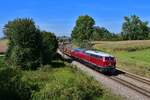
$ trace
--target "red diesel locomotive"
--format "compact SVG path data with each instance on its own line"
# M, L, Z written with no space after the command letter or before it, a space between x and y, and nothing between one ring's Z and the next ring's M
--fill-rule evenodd
M79 48L73 49L66 47L65 47L61 49L61 53L62 52L67 55L71 57L71 58L75 58L86 62L90 64L94 65L95 68L100 71L105 72L111 72L115 70L116 66L116 61L115 57L106 53L97 51L89 50L81 49Z

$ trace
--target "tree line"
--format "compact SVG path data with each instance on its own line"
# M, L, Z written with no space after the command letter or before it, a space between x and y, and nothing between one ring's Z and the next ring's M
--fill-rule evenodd
M95 23L96 23L94 19L90 16L86 15L82 16L79 16L76 22L76 24L74 28L73 29L71 36L72 40L75 41L79 42L86 41L93 41L110 40L145 40L150 39L150 27L148 25L148 21L142 21L139 16L133 15L129 17L124 17L124 21L122 25L122 29L120 33L113 33L109 31L109 30L104 27L96 26Z
M5 59L7 63L8 64L12 66L16 66L20 67L24 69L35 69L40 66L50 64L51 62L51 61L56 53L56 52L58 45L57 39L54 33L43 31L40 30L32 19L28 18L17 18L16 20L10 21L4 26L4 31L3 29L6 38L9 40L8 50L7 50Z
M4 27L3 31L5 35L5 37L9 40L9 44L8 49L6 53L6 63L14 66L18 66L24 69L35 69L40 66L43 65L50 64L52 59L53 59L56 52L58 46L58 42L56 37L54 33L51 32L41 31L32 19L28 18L18 18L8 22ZM122 30L123 31L118 34L112 33L104 27L100 27L95 25L96 24L95 20L91 17L87 15L83 16L79 16L73 29L71 36L72 40L80 44L81 45L89 47L88 42L90 45L89 41L111 40L143 40L150 39L150 27L148 27L148 22L146 21L142 21L138 16L134 15L130 17L126 17L124 18L125 20L122 26Z

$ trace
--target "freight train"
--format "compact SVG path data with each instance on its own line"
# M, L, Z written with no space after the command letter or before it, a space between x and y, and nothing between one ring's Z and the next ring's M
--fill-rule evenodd
M60 46L59 48L61 52L67 55L72 58L77 59L81 61L83 61L92 65L92 67L93 65L95 69L102 72L111 72L111 73L115 71L116 65L116 61L115 57L109 54L102 52L91 50L89 50L78 48L73 49L69 47L65 46Z

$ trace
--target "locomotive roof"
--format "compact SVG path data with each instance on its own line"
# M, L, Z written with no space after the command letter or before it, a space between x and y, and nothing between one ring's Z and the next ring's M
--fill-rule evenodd
M79 51L84 52L85 50L86 49L77 48L73 49Z
M87 53L99 56L110 57L115 57L111 55L103 52L97 51L88 50L79 48L75 48L74 50Z
M112 55L102 52L97 51L87 50L88 51L84 51L87 53L99 56L110 57L114 57Z

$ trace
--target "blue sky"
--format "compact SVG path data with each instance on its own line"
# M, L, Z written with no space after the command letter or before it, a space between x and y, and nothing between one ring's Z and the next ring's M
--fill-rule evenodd
M78 16L87 14L91 16L95 19L96 23L96 25L105 27L111 31L112 32L120 32L121 30L121 26L123 22L123 17L125 16L129 16L135 14L139 16L142 20L146 21L150 21L150 1L148 0L0 0L0 37L4 36L3 35L2 30L4 25L10 20L12 20L16 18L21 18L28 17L33 18L37 25L43 30L51 31L52 32L56 33L56 35L70 35L71 31L75 24L75 22Z

